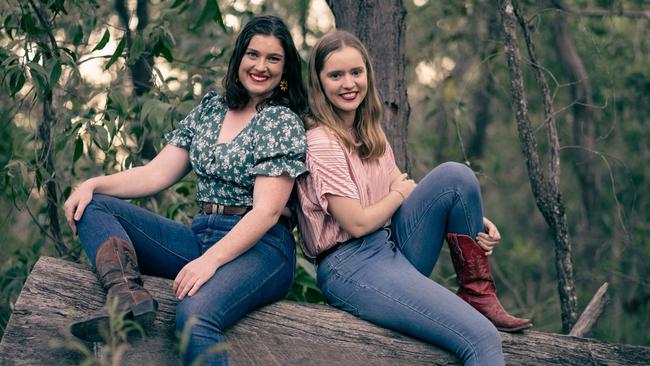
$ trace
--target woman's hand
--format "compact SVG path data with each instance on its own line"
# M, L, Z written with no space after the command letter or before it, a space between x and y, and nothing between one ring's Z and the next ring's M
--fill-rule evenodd
M197 293L201 286L207 282L215 273L218 267L210 260L206 254L205 254L190 262L183 267L174 280L172 289L178 300L182 300L186 295L190 297Z
M66 220L74 235L77 234L76 222L80 220L83 215L85 209L92 199L95 187L91 180L87 180L74 190L64 204L64 209Z
M402 196L404 200L410 195L417 185L413 179L407 179L408 177L407 173L401 174L391 181L389 191L395 191L399 192Z
M486 257L487 256L491 255L494 249L499 242L501 238L500 234L496 226L491 221L484 217L483 221L485 232L479 232L477 238L477 242L485 252Z

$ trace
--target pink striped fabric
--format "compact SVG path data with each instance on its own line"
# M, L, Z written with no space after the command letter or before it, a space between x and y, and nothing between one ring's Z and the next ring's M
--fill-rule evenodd
M350 154L333 134L328 134L325 127L317 127L307 131L307 154L306 163L310 173L297 181L297 190L300 207L298 214L298 221L301 238L301 247L306 256L313 259L321 252L330 248L338 242L344 242L352 237L342 229L328 210L326 195L335 195L359 200L363 208L382 200L389 192L389 182L390 172L396 167L392 150L388 144L385 154L381 158L363 162L356 153Z

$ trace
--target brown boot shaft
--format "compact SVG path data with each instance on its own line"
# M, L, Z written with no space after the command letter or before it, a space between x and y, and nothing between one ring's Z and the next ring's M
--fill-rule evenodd
M143 283L138 267L136 254L132 244L125 240L115 237L111 237L101 245L96 255L96 271L101 282L107 292L105 308L84 320L73 323L70 327L71 332L76 336L85 340L97 342L102 340L106 334L109 325L108 304L115 304L117 313L124 313L126 318L135 320L145 327L154 322L158 304L146 290L142 287Z
M152 297L142 286L143 284L138 267L136 253L131 243L119 238L112 237L100 247L97 253L96 267L98 275L105 289L107 289L107 301L117 297L117 311L125 311L145 301L151 301Z

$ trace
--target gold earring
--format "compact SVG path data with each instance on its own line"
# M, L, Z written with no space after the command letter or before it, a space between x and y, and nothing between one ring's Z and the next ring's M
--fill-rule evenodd
M282 92L286 92L288 89L288 82L284 79L282 79L279 84L279 87Z

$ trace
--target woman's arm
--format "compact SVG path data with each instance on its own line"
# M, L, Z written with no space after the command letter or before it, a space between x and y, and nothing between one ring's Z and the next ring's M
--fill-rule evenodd
M253 246L272 226L276 224L288 200L295 180L287 176L272 177L264 176L257 176L254 186L253 197L253 207L218 243L214 245L200 257L192 261L182 268L173 283L173 290L179 300L183 299L186 295L193 296L207 280L211 278L219 267L233 260Z
M360 237L374 231L384 225L412 192L416 185L414 181L407 178L407 174L401 174L397 168L394 168L390 176L391 183L389 193L380 201L372 205L366 207L362 207L359 200L330 194L326 195L330 212L342 228L353 237Z
M86 207L91 200L94 193L101 193L122 198L131 198L149 196L166 189L187 174L191 168L189 158L189 151L172 145L167 145L154 159L144 166L132 168L112 175L94 177L83 182L70 196L66 201L64 205L66 219L72 231L76 233L76 221L80 220Z

